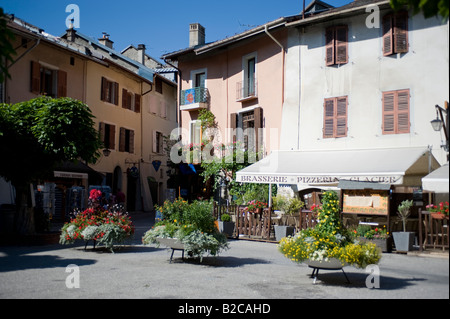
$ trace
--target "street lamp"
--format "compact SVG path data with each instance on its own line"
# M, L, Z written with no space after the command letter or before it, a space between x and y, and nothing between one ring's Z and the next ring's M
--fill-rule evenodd
M440 105L435 105L436 113L436 119L435 119L430 122L434 130L434 131L439 132L443 127L444 131L445 139L445 144L441 145L441 147L445 149L444 150L448 152L449 150L449 142L448 137L449 133L448 120L449 115L448 112L448 103L446 100L445 105L445 109L439 106ZM445 119L443 114L443 113L445 113Z
M104 156L107 157L111 154L111 150L108 149L108 148L104 148L106 149L102 149L104 150L102 151Z

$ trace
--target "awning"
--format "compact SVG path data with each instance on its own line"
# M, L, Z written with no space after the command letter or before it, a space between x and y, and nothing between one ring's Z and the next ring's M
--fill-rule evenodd
M448 163L435 170L423 178L422 179L422 186L424 191L427 191L439 193L449 193L449 165Z
M337 150L315 151L275 151L265 158L237 172L235 181L246 183L283 184L292 184L316 186L321 185L337 186L340 180L344 180L377 183L395 185L420 186L422 177L429 173L429 166L433 169L440 165L426 147L416 147L414 148L372 149L358 150Z

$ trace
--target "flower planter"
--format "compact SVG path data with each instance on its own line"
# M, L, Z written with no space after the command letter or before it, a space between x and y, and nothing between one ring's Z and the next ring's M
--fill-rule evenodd
M307 260L303 262L311 268L313 268L313 271L311 275L311 278L313 278L313 284L315 284L318 276L319 270L342 270L343 273L348 283L350 283L350 282L344 270L342 268L349 265L347 263L343 263L339 260L335 258L331 258L327 260L318 261L314 260Z
M180 250L184 250L184 244L181 242L176 238L156 238L156 241L160 244L169 248L174 249Z
M232 237L234 232L235 224L234 222L229 222L219 221L219 231L223 233L228 237Z
M449 216L446 215L441 213L432 213L430 214L433 219L449 219Z
M291 236L294 234L294 227L292 226L284 226L274 225L275 235L276 241L280 242L279 241L284 237Z
M413 247L414 240L415 234L414 232L393 232L393 236L395 245L397 251L404 252L411 251Z
M370 242L374 243L377 247L379 247L383 253L388 253L392 252L392 237L389 237L385 239L377 238L372 239L368 239L363 237L359 237L359 241L364 242Z

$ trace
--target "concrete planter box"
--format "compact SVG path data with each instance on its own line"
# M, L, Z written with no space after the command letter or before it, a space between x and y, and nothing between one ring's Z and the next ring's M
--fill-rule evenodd
M279 241L284 237L291 236L294 234L294 227L292 226L284 226L274 225L275 235L276 241L280 242Z
M228 222L220 221L218 222L219 226L219 230L220 232L225 234L228 237L232 237L234 233L235 223L233 222Z

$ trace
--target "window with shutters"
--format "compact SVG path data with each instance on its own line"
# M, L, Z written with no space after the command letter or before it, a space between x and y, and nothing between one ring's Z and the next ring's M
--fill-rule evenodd
M44 95L49 96L54 98L67 96L67 74L65 71L59 70L50 66L40 64L39 62L31 61L31 76L30 91L36 94Z
M128 89L123 88L122 91L122 107L138 113L140 112L141 96L141 95L133 93L133 92L126 90Z
M410 101L410 93L409 88L405 90L399 90L395 91L383 92L382 101L382 106L383 108L382 113L383 121L382 128L383 134L401 134L410 132L410 109L409 105Z
M348 26L343 25L341 26L335 26L326 28L325 33L325 57L327 66L343 64L348 63Z
M119 101L119 86L117 82L111 81L103 77L102 76L101 87L101 100L107 102L117 105L118 105Z
M230 114L230 125L232 136L229 137L233 142L242 141L244 145L244 149L248 151L253 151L258 152L263 149L263 138L262 129L264 125L263 123L264 121L263 110L261 107L257 107L252 110L242 111L238 113L234 113Z
M324 113L323 136L325 138L332 138L347 137L347 130L348 100L347 96L340 97L328 98L324 100Z
M103 144L103 147L107 149L114 150L115 148L115 125L108 124L101 122L99 124L99 129L100 139Z
M120 128L119 139L119 151L122 152L134 153L134 131L122 127Z
M153 152L155 153L162 154L163 152L163 144L164 140L163 139L163 135L161 132L154 130L153 133Z
M408 39L408 13L405 11L401 11L401 12L389 14L384 16L382 21L383 37L383 55L387 56L398 53L407 53L409 48Z

